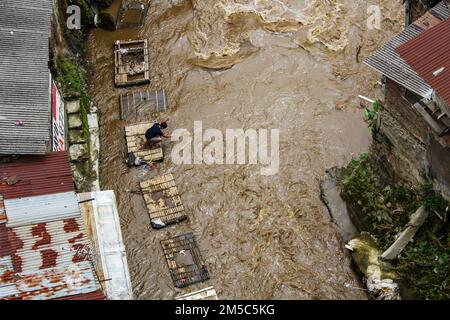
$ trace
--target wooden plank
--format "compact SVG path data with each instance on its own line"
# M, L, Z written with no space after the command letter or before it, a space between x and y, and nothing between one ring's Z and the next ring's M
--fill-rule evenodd
M193 292L180 296L176 297L175 300L192 300L190 301L199 300L218 300L218 297L216 292L214 288L213 287L209 287L204 289Z
M408 243L412 242L414 236L419 229L423 224L428 216L428 212L425 207L422 206L412 215L408 224L406 228L399 236L395 242L383 253L381 257L386 260L392 260L396 258L403 250L407 245Z
M444 133L446 129L445 127L431 117L431 115L424 109L420 103L417 103L413 105L413 107L424 119L437 134L440 135Z

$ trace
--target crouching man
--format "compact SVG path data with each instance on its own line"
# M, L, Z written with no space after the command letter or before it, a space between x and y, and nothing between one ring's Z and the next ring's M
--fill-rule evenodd
M146 144L149 148L153 148L161 146L162 138L171 138L171 136L163 133L163 130L167 129L168 125L167 122L170 120L168 119L159 123L155 123L152 127L147 130L145 134L146 140Z

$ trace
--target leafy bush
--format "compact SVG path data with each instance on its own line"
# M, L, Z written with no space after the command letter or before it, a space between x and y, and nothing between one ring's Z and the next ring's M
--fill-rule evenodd
M370 130L375 133L377 130L377 126L378 114L380 110L381 104L377 101L373 103L372 109L366 108L364 109L363 114L364 119L368 124Z
M449 238L448 226L444 222L446 215L445 211L448 203L441 195L434 190L431 183L424 177L425 183L418 187L414 187L402 185L390 186L384 186L379 182L377 170L372 166L368 154L363 154L360 158L352 160L348 173L343 180L343 196L352 212L362 223L363 231L368 231L375 237L377 244L382 250L386 250L395 240L397 235L404 230L412 214L421 206L425 206L429 213L427 220L417 233L412 243L407 246L398 258L392 263L404 284L412 293L412 298L427 299L450 299L449 269L450 249L448 244Z

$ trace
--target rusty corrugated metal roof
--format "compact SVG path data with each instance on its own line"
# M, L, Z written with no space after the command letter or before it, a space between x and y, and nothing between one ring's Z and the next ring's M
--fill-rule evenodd
M67 295L68 299L76 299L72 296L91 294L85 297L78 297L83 300L95 296L90 293L102 290L92 264L91 248L81 216L77 218L68 218L63 220L15 227L9 227L5 224L0 224L0 299L64 299Z
M364 63L411 91L422 97L430 99L433 91L432 87L414 71L402 57L397 53L396 49L402 45L410 41L422 33L427 29L450 17L450 7L445 2L447 1L442 1L434 7L422 17L408 27L366 59Z
M412 68L422 78L431 86L440 97L450 104L450 18L432 27L415 38L401 46L396 50L400 55Z
M2 194L0 194L0 224L6 222L6 214L4 204L4 199Z
M37 300L62 299L68 296L80 295L97 291L99 284L95 276L92 272L90 262L85 261L74 264L59 266L39 271L26 272L15 274L7 284L0 286L0 296L7 300Z
M93 263L91 244L88 238L75 193L66 193L5 200L5 209L8 223L0 223L0 299L104 299L99 282Z
M70 296L66 296L62 298L56 298L53 300L103 300L106 298L101 290L98 290L98 291L87 293L76 295Z
M68 152L53 152L43 156L25 156L10 163L0 164L0 193L6 199L10 199L65 192L74 191L74 185L69 160Z

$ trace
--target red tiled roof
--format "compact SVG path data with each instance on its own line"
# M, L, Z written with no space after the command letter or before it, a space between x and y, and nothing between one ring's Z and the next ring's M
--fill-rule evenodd
M427 30L398 48L396 50L400 55L422 79L431 86L440 97L450 104L450 19L447 19ZM435 75L440 69L442 71Z
M68 153L66 152L55 152L42 156L26 156L10 163L0 164L0 195L3 195L4 199L10 199L33 196L74 191L74 187ZM9 186L5 179L10 179L14 182Z

